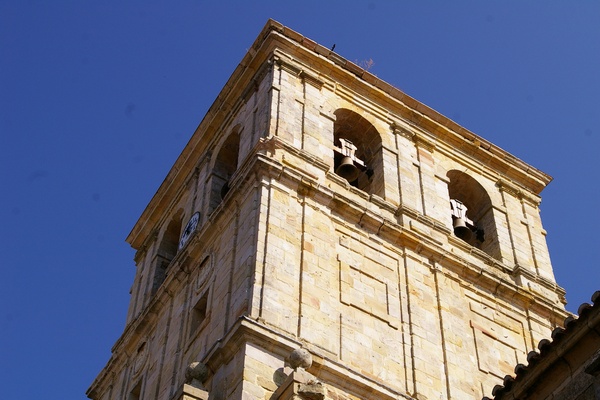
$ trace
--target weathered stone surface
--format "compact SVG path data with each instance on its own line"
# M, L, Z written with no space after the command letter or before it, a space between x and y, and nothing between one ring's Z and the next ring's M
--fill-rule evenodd
M295 370L299 368L306 369L311 367L312 363L312 355L305 349L296 349L290 354L289 359L290 366Z
M193 362L188 366L186 370L185 377L186 383L190 384L197 388L203 388L202 383L207 379L209 372L207 366L199 362Z

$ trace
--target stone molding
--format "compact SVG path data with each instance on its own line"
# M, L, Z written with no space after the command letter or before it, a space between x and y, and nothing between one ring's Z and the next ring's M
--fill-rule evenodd
M171 399L174 400L209 400L209 392L205 390L192 386L188 384L183 384L180 388Z
M203 360L210 370L215 371L221 366L230 362L237 352L244 344L251 343L260 347L269 342L269 351L285 359L294 349L303 348L309 351L313 360L311 367L306 371L299 367L299 374L295 375L297 382L305 384L312 380L306 376L315 377L324 382L338 382L341 389L355 394L361 398L373 398L385 400L411 399L411 398L358 371L353 370L336 361L336 354L329 354L323 349L309 343L301 342L284 332L280 332L277 328L246 317L240 317L224 337L211 348ZM306 387L302 389L298 387L298 391L306 396L316 387ZM295 382L293 377L288 377L281 386ZM289 397L278 397L283 400ZM320 388L315 392L320 393Z
M320 382L316 380L314 376L303 370L299 370L291 372L284 382L273 394L270 399L275 400L322 400L326 398L327 390L325 386Z

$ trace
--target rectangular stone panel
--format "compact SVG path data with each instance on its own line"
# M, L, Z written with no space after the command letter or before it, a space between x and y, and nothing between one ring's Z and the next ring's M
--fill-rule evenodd
M507 374L512 374L515 365L521 362L525 362L526 352L526 332L522 323L494 306L472 301L470 307L473 317L470 322L473 333L473 337L477 355L478 366L481 371L502 378Z
M365 312L385 321L389 320L388 315L388 288L386 283L355 268L350 266L344 262L340 262L341 303L353 306Z
M482 327L472 322L473 335L477 354L478 367L483 372L491 374L501 378L508 374L512 374L514 366L518 364L518 359L517 354L519 351L507 343L500 340Z

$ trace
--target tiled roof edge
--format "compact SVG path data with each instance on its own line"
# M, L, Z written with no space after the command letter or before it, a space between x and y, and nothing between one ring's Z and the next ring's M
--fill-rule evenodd
M549 356L558 345L571 337L581 329L592 329L588 325L588 319L596 313L600 313L600 290L594 293L591 297L591 303L582 303L578 309L578 317L570 316L564 320L564 328L558 327L553 330L551 334L551 339L542 339L538 344L538 351L531 351L527 356L528 365L521 364L517 364L514 370L515 376L506 375L502 385L496 385L492 390L493 400L500 400L507 396L513 388L515 384L524 380L526 376L532 374L544 359ZM481 400L492 400L486 396Z

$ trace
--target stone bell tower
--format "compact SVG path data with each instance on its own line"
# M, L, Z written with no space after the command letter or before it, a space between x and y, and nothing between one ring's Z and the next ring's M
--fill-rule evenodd
M113 354L86 394L93 399L480 399L565 317L563 290L555 283L539 213L540 193L552 178L424 105L337 54L275 21L269 21L232 75L126 239L136 251L136 271L125 330L113 348Z

